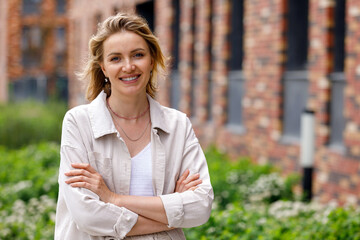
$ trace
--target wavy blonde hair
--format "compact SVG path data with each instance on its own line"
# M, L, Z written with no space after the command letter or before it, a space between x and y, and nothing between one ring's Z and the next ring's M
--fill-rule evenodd
M84 69L79 75L80 78L88 80L88 83L86 93L86 98L90 101L94 100L103 89L109 97L111 94L110 82L105 83L105 75L104 75L100 65L103 61L103 53L104 55L103 45L104 41L113 34L123 31L127 31L135 33L142 37L146 42L149 48L151 57L152 57L154 64L151 77L146 87L146 91L153 99L157 90L157 76L160 70L165 70L165 58L162 52L157 38L150 29L145 19L135 14L129 13L119 13L108 18L98 26L97 33L89 40L89 57Z

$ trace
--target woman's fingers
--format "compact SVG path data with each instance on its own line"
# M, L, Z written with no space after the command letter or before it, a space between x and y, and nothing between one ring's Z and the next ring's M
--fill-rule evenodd
M91 182L91 178L89 178L85 176L81 176L83 175L79 176L74 176L70 178L65 181L66 183L70 184L78 182Z
M76 176L81 175L89 177L91 176L91 173L89 171L82 169L77 169L73 170L69 170L71 171L65 173L65 175L70 177L72 176Z
M77 187L81 188L85 188L92 191L98 195L103 202L109 202L109 200L113 194L108 188L101 175L92 167L88 164L84 163L72 163L71 165L74 169L69 171L64 174L69 177L65 182L66 183L75 188Z
M201 179L197 179L197 180L192 181L186 184L185 186L187 189L191 189L193 187L197 187L200 183L201 185L202 181Z
M90 164L84 163L73 163L70 165L74 168L79 169L83 169L89 171L91 173L96 173L96 171Z
M190 173L190 172L188 169L186 170L185 171L181 176L177 182L180 183L181 183L187 178Z
M202 180L198 178L200 178L200 174L198 173L194 174L190 176L190 171L187 169L182 175L176 183L175 192L184 192L188 190L194 190L196 189L198 185L202 183Z
M187 184L198 179L199 179L200 175L201 174L197 173L195 174L194 174L190 176L185 180L184 181L185 184Z

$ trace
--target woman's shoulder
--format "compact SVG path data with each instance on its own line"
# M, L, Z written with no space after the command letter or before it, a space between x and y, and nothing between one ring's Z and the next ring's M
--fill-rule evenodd
M79 105L72 108L67 111L64 117L64 120L76 119L80 119L86 117L88 117L88 112L89 104L82 104L84 105Z

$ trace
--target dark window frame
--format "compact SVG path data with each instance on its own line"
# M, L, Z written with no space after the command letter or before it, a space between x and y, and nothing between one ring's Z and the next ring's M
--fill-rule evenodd
M31 15L39 15L41 11L41 8L42 0L23 0L22 3L22 13L24 16Z
M26 25L22 27L21 54L22 52L22 65L26 68L41 67L42 61L42 47L44 43L44 34L42 31L41 27L37 25L33 25L29 26Z
M285 64L285 70L282 81L284 86L283 91L283 128L281 141L284 143L299 143L301 130L301 116L306 107L309 94L308 89L309 84L307 68L308 46L308 34L309 22L308 18L309 14L309 0L300 1L296 0L288 0L288 12L287 17L288 23L288 27L286 35L288 48L286 52L287 56L287 60Z
M56 12L58 15L62 15L66 13L67 7L67 1L65 0L56 0Z
M232 0L231 27L231 31L228 37L229 43L230 45L228 67L229 65L228 80L229 82L228 87L228 103L227 110L228 114L227 121L227 127L232 130L232 132L240 133L244 132L243 120L242 103L243 96L244 92L244 86L245 80L244 75L242 69L244 51L243 48L244 24L243 22L244 12L244 0Z
M345 151L344 141L343 137L343 133L345 128L346 121L343 110L344 108L344 89L346 85L346 80L344 72L345 54L345 36L346 30L345 17L346 0L336 0L336 3L334 11L334 45L333 49L334 57L333 61L334 67L333 72L329 76L331 83L331 100L329 103L329 111L330 119L329 124L330 132L329 141L328 143L330 148L343 152Z
M154 10L154 2L152 1L146 1L148 2L141 3L136 5L136 12L141 16L146 19L147 22L152 32L154 32L154 21L155 17Z

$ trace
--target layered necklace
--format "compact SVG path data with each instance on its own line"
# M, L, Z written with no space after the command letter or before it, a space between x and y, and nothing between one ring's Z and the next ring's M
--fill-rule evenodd
M150 104L148 104L148 106L146 110L138 115L139 116L129 117L122 116L118 114L111 108L107 98L106 102L107 106L111 113L111 116L116 127L121 129L122 133L123 132L127 139L128 139L133 142L135 142L141 139L144 135L147 129L151 122L151 120L150 118L145 128L140 135L140 136L134 139L129 137L128 135L120 125L120 123L119 125L114 117L115 116L118 118L128 120L136 120L142 117L148 112L150 108Z

